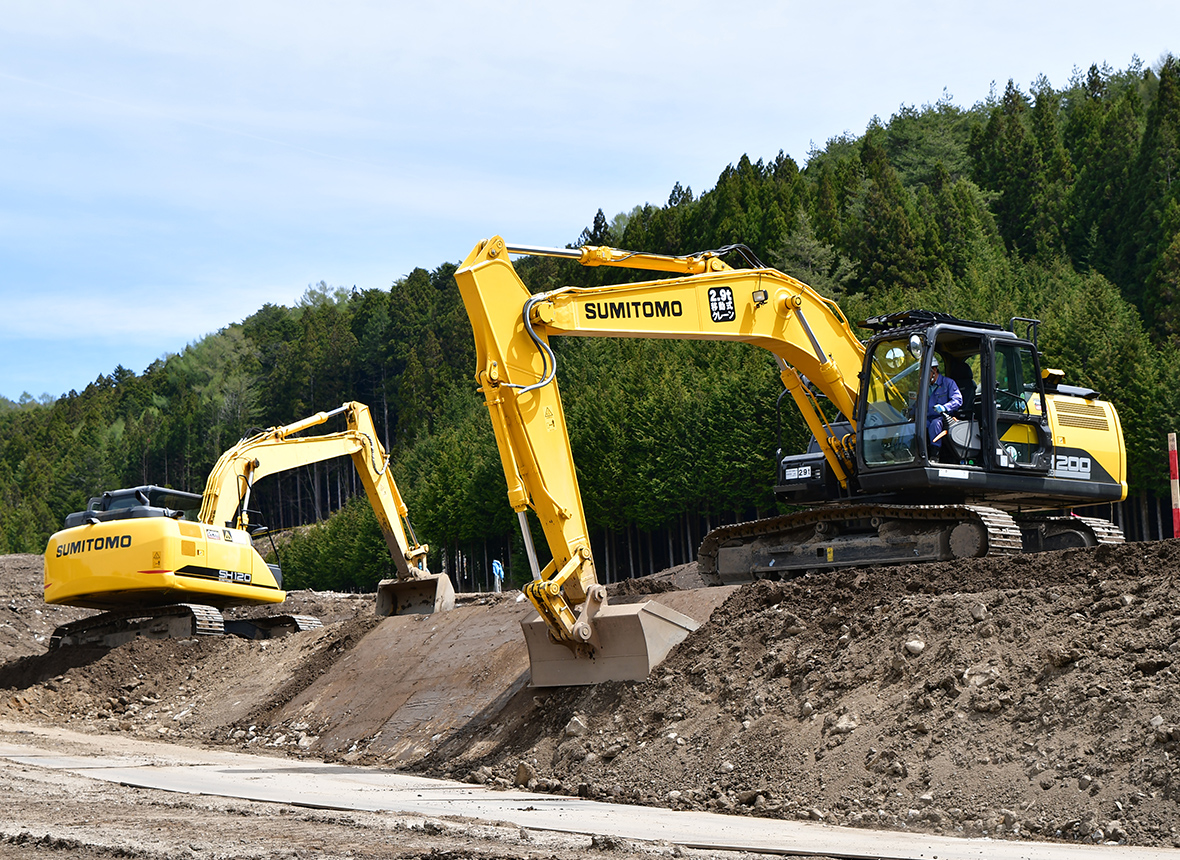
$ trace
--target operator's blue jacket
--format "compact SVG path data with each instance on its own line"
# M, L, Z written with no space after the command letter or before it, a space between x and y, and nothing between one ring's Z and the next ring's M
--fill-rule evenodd
M956 383L948 377L940 373L935 381L929 386L927 409L928 407L928 437L935 449L940 448L941 440L934 442L945 430L945 423L943 417L943 412L952 412L960 408L963 402L962 395ZM935 408L940 405L945 408L941 411Z

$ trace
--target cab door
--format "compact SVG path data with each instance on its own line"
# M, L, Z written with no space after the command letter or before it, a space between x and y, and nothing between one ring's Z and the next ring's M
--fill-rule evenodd
M988 371L985 375L987 392L983 399L984 423L987 429L985 446L990 471L1017 473L1026 472L1048 473L1052 463L1052 438L1049 428L1042 380L1035 348L1027 342L994 339L988 357Z

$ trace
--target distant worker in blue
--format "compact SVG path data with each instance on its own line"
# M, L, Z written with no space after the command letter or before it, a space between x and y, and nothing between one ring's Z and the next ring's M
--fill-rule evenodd
M940 373L938 356L933 356L931 366L927 404L928 414L927 426L931 460L937 460L941 451L941 441L947 430L946 415L959 409L963 403L962 395L958 386L953 380Z

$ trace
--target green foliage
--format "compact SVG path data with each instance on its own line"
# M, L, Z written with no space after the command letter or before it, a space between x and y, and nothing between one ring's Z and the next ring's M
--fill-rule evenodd
M380 580L396 575L394 566L372 508L364 497L355 497L325 522L311 525L294 531L279 554L285 589L309 589L348 592L372 592ZM267 561L274 562L273 554Z
M770 251L769 262L776 268L807 284L826 297L838 299L844 296L856 275L856 266L849 257L838 252L834 246L821 240L812 226L812 219L804 211L800 216L798 228L787 236L778 248Z
M979 122L979 110L965 111L955 106L946 92L935 105L925 105L921 110L904 106L891 119L885 131L884 147L903 184L908 187L915 187L943 182L937 177L941 171L954 180L968 177L971 172L971 162L967 151L972 125Z
M914 195L903 186L884 149L880 129L870 128L864 139L860 154L863 182L860 192L850 202L849 207L855 218L845 220L845 245L851 257L858 261L859 289L869 291L895 286L920 290L929 284L932 266L926 265L926 232L916 210Z
M1009 80L1001 101L992 111L986 125L974 128L969 149L973 164L973 178L983 188L996 193L992 209L1001 234L1008 248L1027 257L1035 253L1037 240L1035 230L1039 214L1035 207L1037 186L1044 168L1043 154L1040 149L1038 137L1035 133L1028 98Z
M1157 95L1147 112L1146 125L1129 191L1138 219L1125 252L1126 263L1134 280L1143 285L1139 303L1150 325L1165 336L1180 336L1180 320L1175 307L1177 297L1177 237L1180 233L1180 60L1169 56L1160 68Z
M1010 82L1002 95L964 110L945 97L923 108L903 107L885 123L874 119L862 136L842 135L810 153L803 168L783 153L768 161L741 156L701 195L676 183L663 206L643 202L608 221L600 209L574 242L678 255L737 243L839 302L850 320L917 306L1000 324L1015 316L1039 317L1045 363L1064 370L1069 382L1097 387L1117 404L1128 446L1132 490L1162 491L1162 439L1180 413L1177 300L1180 285L1180 63L1168 56L1153 69L1090 67L1058 91L1041 77L1026 94ZM524 570L485 405L475 389L472 335L449 264L415 269L383 291L311 285L294 307L266 304L251 316L154 363L139 375L122 367L59 399L0 401L0 552L39 551L64 516L104 489L152 482L198 492L218 455L254 427L284 424L354 399L370 405L420 540L431 545L431 568L498 556ZM611 544L730 513L772 510L779 376L767 353L735 344L569 338L556 341L559 377L592 535L612 534ZM256 487L251 504L277 529L338 515L292 540L284 558L289 584L332 589L369 588L389 571L390 558L347 460L280 474ZM621 282L628 272L545 258L519 260L520 274L531 290ZM784 450L801 450L809 435L789 402L781 414Z

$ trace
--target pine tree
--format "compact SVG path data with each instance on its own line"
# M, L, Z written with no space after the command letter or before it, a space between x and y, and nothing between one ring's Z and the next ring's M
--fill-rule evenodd
M861 157L865 183L862 193L856 204L856 219L849 222L846 244L858 266L858 281L862 289L871 290L884 287L920 289L928 285L928 274L923 265L922 241L915 219L911 217L912 197L902 185L885 152L879 128L870 128L863 141Z
M1075 90L1074 100L1082 102L1072 110L1065 134L1079 172L1071 194L1066 222L1068 250L1076 265L1103 273L1126 288L1130 277L1120 259L1120 247L1125 239L1131 170L1137 161L1143 125L1143 103L1137 89L1127 88L1112 93L1104 81L1096 80L1097 70L1092 67L1084 90ZM1099 98L1110 98L1108 104Z
M1029 216L1032 243L1036 253L1045 259L1063 253L1065 243L1063 226L1067 218L1067 205L1075 174L1073 165L1063 143L1059 120L1062 99L1042 76L1035 85L1035 98L1031 116L1032 129L1036 145L1036 162L1041 166L1036 175Z
M981 187L999 193L992 207L998 228L1008 248L1029 257L1036 251L1033 209L1034 193L1042 167L1036 142L1029 128L1029 106L1026 98L1010 79L1000 102L993 108L987 124L973 132L969 150L974 161L973 178Z
M576 246L605 246L610 244L610 235L609 226L601 207L596 213L591 227L583 229Z
M1180 61L1169 55L1160 69L1158 90L1154 102L1148 110L1146 127L1132 182L1131 198L1139 217L1132 235L1132 242L1125 246L1125 257L1132 270L1135 282L1142 285L1137 297L1149 326L1161 335L1180 334L1174 326L1172 307L1177 297L1171 286L1172 273L1164 260L1175 239L1180 223L1175 211L1180 198Z

